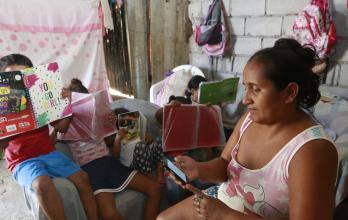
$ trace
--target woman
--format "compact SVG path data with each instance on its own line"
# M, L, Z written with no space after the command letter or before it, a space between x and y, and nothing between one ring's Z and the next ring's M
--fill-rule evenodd
M333 219L335 184L337 168L337 152L321 125L317 125L303 110L310 108L319 100L320 94L318 90L319 79L311 70L315 62L315 53L309 48L303 48L297 41L290 39L281 39L276 42L274 47L260 50L250 58L243 72L243 83L245 87L245 96L242 102L248 107L248 112L241 118L228 141L220 157L208 162L197 162L187 156L180 156L176 158L176 163L186 174L190 180L199 178L214 183L222 183L219 188L217 194L218 199L206 196L188 184L184 186L197 194L162 212L156 219L207 219L212 220L235 219L239 220L268 219L311 219L320 220Z

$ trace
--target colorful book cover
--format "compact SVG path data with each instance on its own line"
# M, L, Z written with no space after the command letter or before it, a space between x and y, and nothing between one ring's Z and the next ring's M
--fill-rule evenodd
M183 105L179 106L169 105L164 106L163 127L163 136L162 138L164 151L185 150L204 147L224 146L225 140L222 123L220 107L216 106L194 105Z
M234 78L229 78L219 81L207 82L203 82L200 84L198 97L200 105L201 104L205 104L209 103L212 104L229 103L233 103L236 99L237 92L239 79L238 77L232 77Z
M100 140L112 134L116 133L116 125L110 120L110 116L112 112L110 105L108 94L106 90L104 90L91 94L80 93L72 92L72 104L73 118L66 133L59 136L58 139L63 140Z
M118 115L118 124L120 129L122 128L126 130L126 134L125 138L122 139L122 143L125 144L129 142L138 141L143 140L141 141L145 141L146 125L146 118L142 113L138 111L133 111L135 112L129 112L121 114Z
M0 139L21 133L41 127L49 123L64 117L71 115L71 108L68 99L61 99L61 93L63 86L57 63L51 63L44 65L35 67L22 70L23 71L6 72L0 73Z

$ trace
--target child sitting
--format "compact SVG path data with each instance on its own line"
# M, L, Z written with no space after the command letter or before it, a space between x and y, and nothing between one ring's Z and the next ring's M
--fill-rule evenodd
M144 218L148 220L155 219L159 210L160 194L160 187L158 183L150 178L128 167L122 165L117 158L110 156L104 139L98 140L88 139L90 140L70 141L65 142L70 146L75 161L80 165L82 169L88 173L96 199L100 215L104 220L111 219L124 219L117 211L114 198L113 193L122 191L127 188L144 193L147 197L147 201L145 209ZM72 92L87 93L89 92L78 79L72 79L69 88ZM113 153L118 146L116 142L112 147L112 151Z
M196 75L192 77L188 83L185 93L185 97L181 96L175 96L173 95L169 97L168 104L171 105L191 104L198 104L198 99L199 87L200 83L208 81L204 77L199 75ZM155 116L156 120L161 124L162 124L163 116L163 106L156 111Z
M145 141L140 140L135 142L133 141L129 141L127 142L123 141L126 137L127 131L120 127L118 120L116 124L119 130L115 138L113 155L118 158L119 157L122 164L137 170L145 174L149 174L152 170L157 169L157 178L158 182L162 184L164 183L162 158L164 157L162 146L162 141L160 137L158 137L155 139L148 134L146 134ZM118 116L119 114L128 113L129 110L122 108L118 108L113 111Z
M8 163L8 168L13 174L14 179L22 186L35 192L40 206L48 219L66 219L62 201L52 180L53 177L63 177L68 179L73 182L79 192L88 219L98 219L96 205L88 179L87 174L63 154L55 150L55 148L50 138L48 126L47 125L40 128L7 138L0 141L0 147L4 149L6 159ZM0 59L0 72L19 71L33 66L29 58L20 54L11 54ZM50 123L56 130L64 133L72 118L66 118ZM64 96L67 97L66 92Z

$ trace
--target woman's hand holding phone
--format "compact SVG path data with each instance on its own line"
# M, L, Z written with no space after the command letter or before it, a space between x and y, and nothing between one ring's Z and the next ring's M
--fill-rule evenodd
M197 162L193 159L187 156L178 156L174 158L175 163L179 169L180 169L185 173L189 180L190 181L192 181L198 178L199 178L199 173L198 166Z
M176 184L180 185L183 188L187 188L185 187L190 186L190 182L198 178L198 171L197 162L191 158L187 156L177 156L177 157L173 159L176 161L172 162L171 160L167 158L166 161L165 166L166 168L169 172L169 176L174 180Z

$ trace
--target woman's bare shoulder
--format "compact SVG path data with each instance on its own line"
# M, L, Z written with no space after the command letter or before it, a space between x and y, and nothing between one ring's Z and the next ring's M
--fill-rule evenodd
M338 162L338 155L337 150L335 146L331 141L324 139L314 139L304 144L298 151L294 156L293 160L292 160L290 165L293 167L300 167L313 166L317 165L319 169L320 168L324 167L329 165L336 166Z

